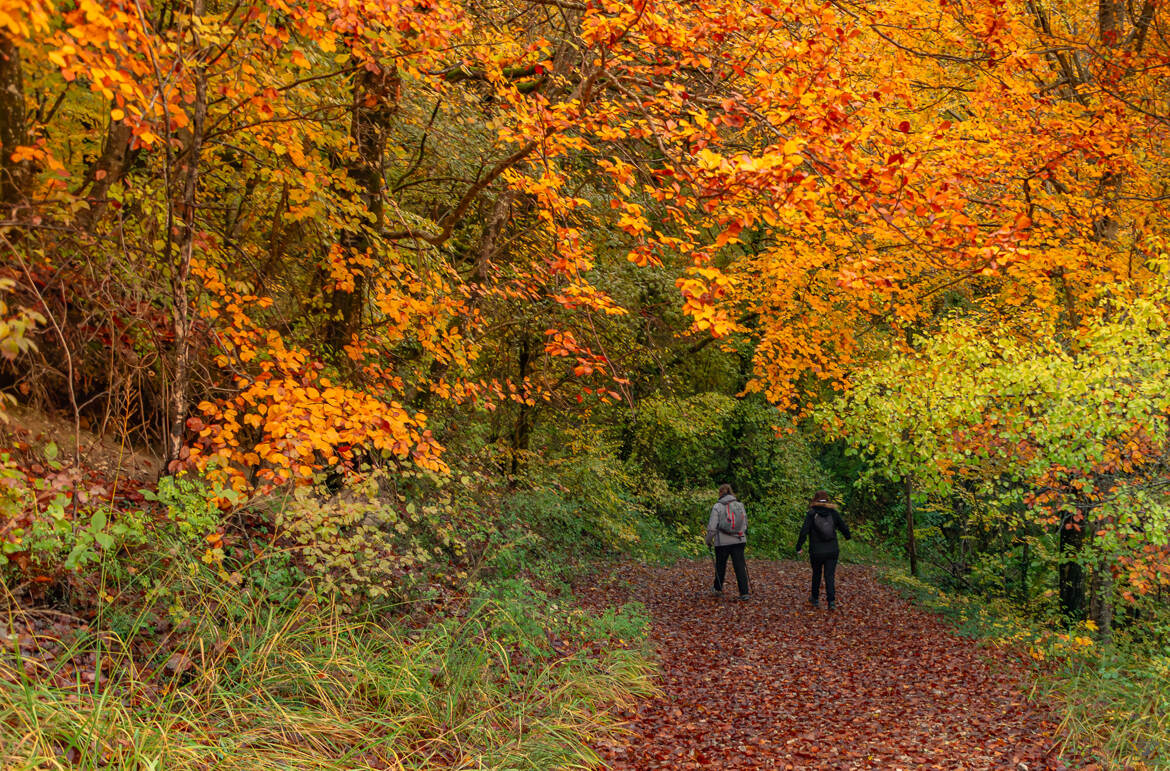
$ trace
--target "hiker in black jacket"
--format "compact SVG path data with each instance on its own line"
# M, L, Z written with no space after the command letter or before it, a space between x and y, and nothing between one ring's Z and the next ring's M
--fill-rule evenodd
M810 502L810 506L798 538L796 553L800 555L805 538L809 537L809 547L812 575L809 603L814 607L818 607L822 570L824 575L827 605L829 611L835 608L835 572L839 556L837 532L841 532L847 539L851 539L851 535L836 506L831 502L827 491L817 491Z

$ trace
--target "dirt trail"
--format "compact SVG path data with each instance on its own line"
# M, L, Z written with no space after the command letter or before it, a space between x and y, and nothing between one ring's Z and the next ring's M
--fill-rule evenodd
M877 581L869 569L845 564L838 569L838 609L833 612L807 607L807 563L749 561L754 596L746 603L731 600L732 576L727 600L705 595L712 570L710 562L682 563L672 568L639 570L632 583L653 618L653 637L662 658L662 696L643 702L630 718L633 733L625 744L598 748L613 769L1014 769L1018 771L1065 768L1057 758L1055 724L1050 714L1026 700L1024 686L1007 664L991 666L986 660L992 652L952 633L940 620L911 606Z

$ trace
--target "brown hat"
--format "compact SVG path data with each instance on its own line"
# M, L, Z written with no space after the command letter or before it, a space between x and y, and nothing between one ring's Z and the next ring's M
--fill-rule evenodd
M813 496L810 503L829 503L830 501L829 492L822 490L818 490Z

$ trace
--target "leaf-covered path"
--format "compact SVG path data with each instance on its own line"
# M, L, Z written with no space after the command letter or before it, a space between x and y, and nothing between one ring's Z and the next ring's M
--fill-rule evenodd
M709 562L682 563L669 569L638 569L631 582L653 618L653 636L662 660L661 696L642 703L629 717L633 733L624 744L598 748L613 769L759 768L764 769L1060 769L1053 719L1026 699L1021 682L1004 666L987 664L988 650L954 634L940 620L911 606L875 580L871 570L845 564L838 569L838 610L831 612L806 606L808 570L806 562L749 562L754 597L746 603L706 595L712 569Z

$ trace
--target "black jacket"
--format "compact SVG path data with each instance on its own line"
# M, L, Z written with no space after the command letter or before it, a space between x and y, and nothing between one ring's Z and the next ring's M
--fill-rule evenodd
M851 534L835 505L831 504L816 504L809 509L799 535L796 550L800 551L807 536L809 538L810 554L819 556L834 555L839 554L839 547L837 537L838 532L844 535L846 539L851 539ZM835 528L833 537L828 540L822 540L813 523L814 515L818 509L831 512L834 518Z

